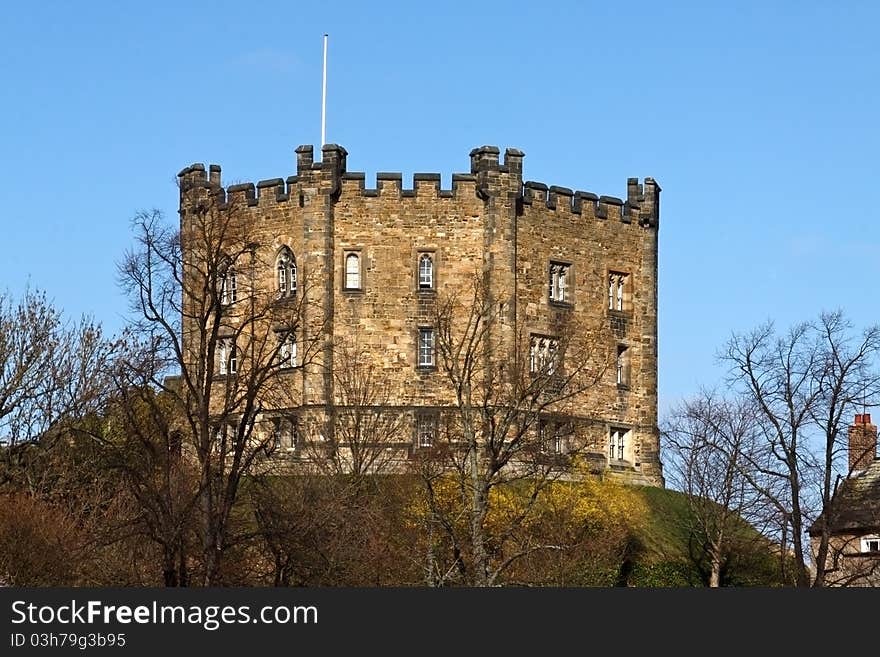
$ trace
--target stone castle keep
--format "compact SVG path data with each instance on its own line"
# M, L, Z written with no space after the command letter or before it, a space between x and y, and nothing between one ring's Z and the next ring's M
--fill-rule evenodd
M297 394L293 405L305 412L339 404L339 356L333 345L356 342L359 354L375 366L392 403L407 414L410 429L398 447L405 458L436 443L438 423L424 421L454 404L437 359L435 313L441 298L472 293L476 276L485 281L498 303L505 327L498 335L513 359L519 334L533 371L554 356L560 323L591 327L595 350L608 356L599 382L578 393L565 410L565 434L555 437L548 450L561 456L576 446L585 451L591 468L638 483L662 485L657 418L657 269L660 186L651 178L628 180L624 199L523 180L523 152L508 147L501 161L499 148L485 145L470 152L470 172L452 175L451 189L442 189L439 173L416 173L409 189L399 173L378 173L375 187L368 187L365 174L346 171L347 150L332 143L321 148L321 161L315 161L313 146L299 146L295 176L222 187L219 166L195 164L181 171L181 228L187 230L187 189L218 189L227 205L235 204L247 219L259 262L268 263L252 284L270 289L279 297L306 296L313 302L303 309L302 334L281 350L290 365L289 385ZM308 341L321 333L320 367L303 364ZM226 284L243 289L245 264L236 264L239 279ZM292 439L290 451L302 449L303 437Z

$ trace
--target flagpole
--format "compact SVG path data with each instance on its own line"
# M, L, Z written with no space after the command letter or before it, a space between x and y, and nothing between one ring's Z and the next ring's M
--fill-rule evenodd
M321 132L321 145L324 146L326 142L325 136L326 120L326 96L327 74L327 52L328 34L323 34L323 73L322 96Z

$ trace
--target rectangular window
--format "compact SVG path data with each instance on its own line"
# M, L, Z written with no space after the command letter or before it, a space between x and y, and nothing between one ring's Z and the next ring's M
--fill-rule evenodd
M418 356L418 363L419 367L433 367L435 364L435 358L434 347L435 337L433 328L419 328Z
M609 310L620 311L626 310L628 302L627 293L628 274L619 272L609 272L608 281L608 306Z
M624 345L617 345L616 368L616 382L619 387L628 387L630 384L630 365L629 348Z
M224 305L228 305L237 301L237 279L235 270L230 266L222 275L221 284L221 303Z
M279 363L282 368L294 368L298 366L297 355L297 344L295 335L291 332L287 333L283 332L278 333L279 346L278 353Z
M361 289L361 261L360 254L355 252L349 252L345 254L344 263L345 269L344 286L346 290L357 290Z
M283 450L288 452L295 451L299 444L299 436L298 425L295 419L282 417L274 419L273 436L275 449Z
M551 261L549 269L549 300L559 303L566 303L570 302L569 278L570 265Z
M545 453L552 454L563 454L566 450L566 436L568 432L568 428L564 423L541 420L539 424L539 430L540 450Z
M234 341L230 338L223 338L218 341L217 346L217 353L215 358L218 362L219 371L220 375L234 374L237 373L237 349Z
M224 452L228 450L227 446L230 441L235 439L238 431L238 426L235 421L230 419L223 423L212 423L213 450Z
M530 339L530 348L529 359L530 373L535 374L542 374L553 375L558 366L558 340L552 337L537 335L532 335Z
M880 552L880 537L876 536L866 536L861 538L861 544L862 552Z
M419 328L419 334L418 357L418 363L420 367L431 367L435 365L434 348L434 328Z
M418 448L427 448L431 447L435 444L437 435L437 419L435 415L428 413L420 413L417 417L417 431L416 444Z
M610 431L609 444L609 460L616 461L624 461L629 448L628 442L629 442L630 431L626 428L612 427Z

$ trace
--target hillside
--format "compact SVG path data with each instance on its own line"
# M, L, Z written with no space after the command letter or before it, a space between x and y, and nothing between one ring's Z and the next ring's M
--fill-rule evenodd
M632 528L632 550L629 560L623 567L626 584L632 586L705 586L707 570L685 494L674 490L651 487L638 487L633 490L644 500L649 512L643 521ZM726 586L783 586L778 555L770 543L744 521L733 539L723 567L722 584Z

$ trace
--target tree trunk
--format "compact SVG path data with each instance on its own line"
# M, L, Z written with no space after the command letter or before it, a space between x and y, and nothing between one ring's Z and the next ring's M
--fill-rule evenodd
M709 588L720 588L721 562L721 556L714 548L711 558L711 568L709 582Z
M795 554L796 576L796 583L798 587L810 587L810 580L808 570L804 559L802 535L803 521L800 503L800 488L798 479L796 473L791 478L792 508L791 521L793 550Z
M823 516L821 520L822 528L819 544L815 558L816 570L813 586L817 588L824 587L826 574L830 537L825 515L830 511L830 505L826 505L823 511Z
M215 586L218 581L220 554L218 549L219 535L219 526L218 510L212 502L210 488L211 484L210 477L207 473L203 480L203 514L204 532L202 544L202 549L204 565L203 586Z
M178 548L179 562L179 570L178 583L180 587L187 587L189 584L189 580L187 562L186 552L184 548L184 542L181 537Z
M470 461L471 471L471 496L472 500L471 519L471 538L473 554L474 570L473 577L475 586L483 587L488 586L488 561L485 548L483 525L486 511L486 494L485 487L479 476L479 457L477 449L476 440L471 445Z
M709 588L720 588L721 572L724 533L722 529L714 540L710 542L710 567Z
M432 512L431 517L428 521L427 544L425 571L425 579L427 587L436 587L436 582L434 573L435 567L434 542L434 535L435 513Z

